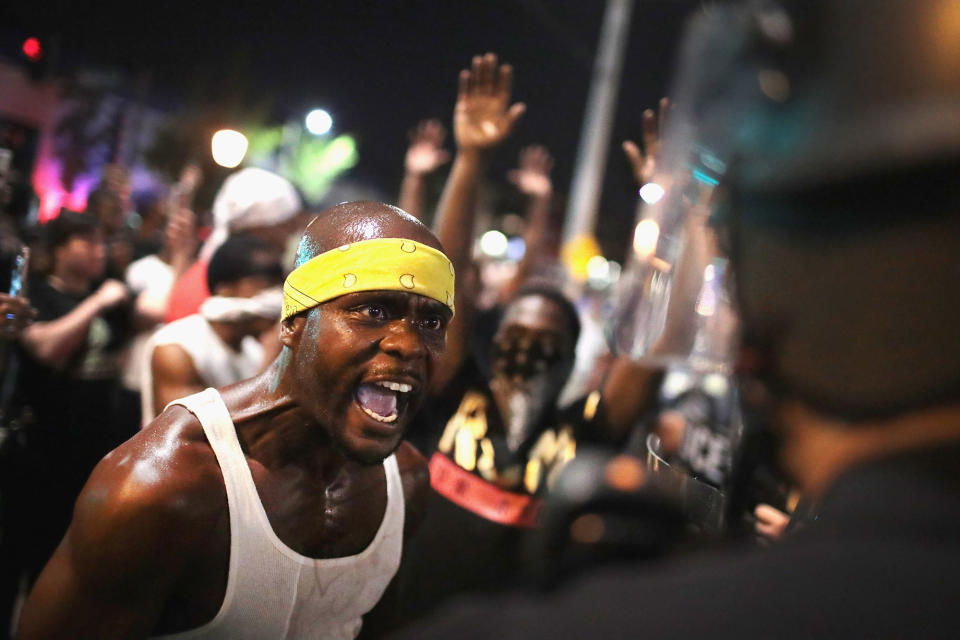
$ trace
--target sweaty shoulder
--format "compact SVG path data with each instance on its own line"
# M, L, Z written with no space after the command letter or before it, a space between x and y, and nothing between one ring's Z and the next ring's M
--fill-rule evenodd
M193 538L202 539L201 532L210 528L227 509L226 494L217 460L196 418L182 407L176 406L166 411L135 436L106 456L95 468L77 501L72 529L74 535L81 539L87 534L96 539L112 538L114 534L96 529L107 527L120 534L148 539L153 536L169 538L171 531L177 530L177 546L184 550L190 546Z
M395 453L403 485L406 509L405 528L405 535L413 534L422 522L425 512L429 489L429 471L427 462L423 455L411 444L403 441Z

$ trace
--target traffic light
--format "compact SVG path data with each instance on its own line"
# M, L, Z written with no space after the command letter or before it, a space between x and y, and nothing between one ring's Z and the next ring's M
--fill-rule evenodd
M39 80L45 75L47 64L46 42L35 36L31 36L23 39L20 49L21 59L25 66L30 76L35 80Z
M35 37L29 37L22 42L21 51L28 61L34 63L38 63L44 58L44 49L39 39Z

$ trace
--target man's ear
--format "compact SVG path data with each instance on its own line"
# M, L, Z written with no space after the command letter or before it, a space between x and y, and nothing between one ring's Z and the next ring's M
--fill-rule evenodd
M280 323L280 333L279 337L281 344L292 349L296 348L299 342L306 320L306 315L298 315L284 319Z
M210 293L214 296L227 297L234 297L237 288L235 283L221 283Z

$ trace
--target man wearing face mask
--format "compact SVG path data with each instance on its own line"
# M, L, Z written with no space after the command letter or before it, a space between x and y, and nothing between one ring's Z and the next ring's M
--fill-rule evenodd
M202 303L199 313L180 319L161 328L150 338L144 351L141 403L144 426L148 423L171 401L210 387L222 387L254 375L266 365L264 350L256 338L274 324L280 315L282 303L282 269L276 250L269 244L253 236L238 235L229 237L214 253L207 270L208 288L214 294Z
M610 407L600 399L606 396L606 387L560 411L556 403L573 367L580 322L574 305L556 288L522 283L507 302L491 345L490 371L485 373L470 350L468 337L476 322L475 294L468 274L458 289L458 314L449 328L447 353L432 387L433 400L426 405L421 432L411 434L411 440L432 454L430 461L432 493L425 526L406 552L400 576L401 615L407 620L418 617L457 593L506 587L520 578L527 535L536 526L543 499L566 464L576 456L578 440L621 437L625 431L609 425L629 424L644 403L645 393L616 394L620 404ZM458 149L438 210L437 231L459 273L471 274L473 237L462 230L473 229L478 186L493 150L508 136L525 107L521 104L510 105L511 66L498 64L496 55L475 56L471 70L462 70L453 128ZM642 382L655 374L624 364L606 385Z
M737 365L744 405L761 416L773 459L805 495L818 500L817 519L768 550L731 549L671 563L605 566L550 594L512 594L464 608L408 635L423 638L954 638L960 623L956 600L960 584L960 488L960 346L956 330L960 284L960 193L956 187L960 158L960 5L949 0L851 2L805 0L712 7L691 25L677 80L675 128L665 136L667 167L722 166L722 199L711 213L735 279L735 304L741 327Z

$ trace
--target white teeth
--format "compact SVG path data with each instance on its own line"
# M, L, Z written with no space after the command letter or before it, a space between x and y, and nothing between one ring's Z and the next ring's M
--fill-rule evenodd
M396 392L407 393L411 391L413 387L411 385L397 382L387 381L379 381L375 383L378 385Z
M367 415L380 422L387 423L392 423L398 418L398 414L396 412L389 416L381 416L367 409L366 407L360 406L360 407L364 412Z

